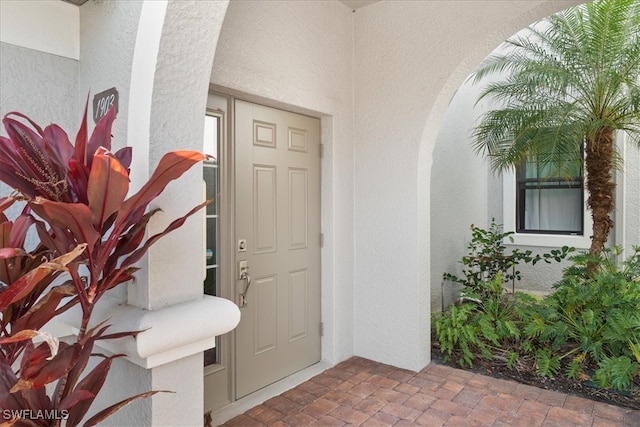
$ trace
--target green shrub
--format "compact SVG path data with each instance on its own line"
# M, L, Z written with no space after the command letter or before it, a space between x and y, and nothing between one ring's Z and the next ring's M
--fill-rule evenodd
M499 361L512 368L526 360L539 376L551 377L561 374L576 380L592 379L598 387L628 390L640 384L640 247L635 247L632 255L620 263L621 248L606 249L598 258L584 253L571 257L572 264L564 270L562 279L554 285L554 292L541 300L525 294L506 295L503 288L504 282L520 279L520 274L516 267L520 262L559 261L574 249L566 247L543 255L532 256L530 251L514 251L506 256L503 241L512 233L505 233L493 221L488 231L472 226L472 241L469 246L470 253L462 259L463 274L461 278L445 273L444 278L463 285L460 302L433 316L435 337L446 360L453 359L461 366L472 366L477 357Z
M573 264L566 269L562 279L555 287L555 292L546 298L535 322L524 330L529 336L539 339L539 346L548 346L562 358L573 356L566 373L571 379L585 374L588 368L596 369L595 380L599 386L621 389L629 386L634 377L638 377L638 365L640 358L640 248L634 248L634 254L619 266L617 261L621 252L619 248L604 250L602 256L594 257L584 254L573 257ZM590 277L587 273L587 264L597 265L596 271ZM547 319L541 326L540 318Z
M517 266L523 263L530 263L534 265L543 259L547 263L554 261L559 262L576 249L566 246L560 249L555 249L547 253L534 255L530 250L523 251L518 249L512 249L510 253L506 252L505 240L513 241L512 232L504 232L502 225L497 224L493 217L491 223L487 230L471 225L472 238L468 246L469 253L461 259L462 269L462 278L450 273L443 273L443 280L463 284L463 297L472 298L482 298L487 291L485 284L499 273L502 275L503 283L510 283L514 285L516 281L521 279L521 273Z

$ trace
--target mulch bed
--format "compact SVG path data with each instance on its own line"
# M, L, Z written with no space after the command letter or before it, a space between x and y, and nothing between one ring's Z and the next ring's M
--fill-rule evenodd
M472 368L467 366L461 367L451 360L444 362L443 354L439 351L438 342L434 339L432 343L432 361L441 364L498 378L512 380L525 384L541 388L578 396L593 400L640 411L640 388L636 386L632 392L624 393L598 388L594 385L589 385L588 381L573 380L561 375L551 378L541 377L536 375L532 364L521 363L517 369L510 369L505 364L497 363L477 357Z

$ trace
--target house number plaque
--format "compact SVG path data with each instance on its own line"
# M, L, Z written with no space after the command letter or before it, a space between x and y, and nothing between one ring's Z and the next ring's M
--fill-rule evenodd
M118 105L119 97L117 89L113 87L95 95L93 99L93 118L96 125L100 119L105 115L106 115L110 108L114 105L116 114L118 113Z

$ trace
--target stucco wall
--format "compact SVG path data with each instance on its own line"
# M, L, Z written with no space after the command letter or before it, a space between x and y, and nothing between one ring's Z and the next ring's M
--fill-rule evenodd
M74 139L81 117L76 96L77 90L78 62L75 60L6 43L0 43L0 118L13 110L27 115L42 127L52 123L60 125ZM0 196L9 195L10 189L5 185L0 182ZM6 137L6 132L2 126L1 134Z
M624 162L621 173L623 184L618 193L618 200L622 200L623 205L619 210L616 220L624 224L621 230L617 229L615 233L616 239L616 243L622 245L627 256L631 253L634 246L640 246L640 147L634 145L625 137L624 150Z
M431 307L434 312L451 303L451 295L456 293L458 285L448 282L444 282L444 295L441 295L442 274L446 272L456 274L460 272L459 259L465 254L470 237L470 224L485 228L490 221L489 206L496 206L496 193L489 194L490 189L495 188L488 179L485 161L474 154L469 142L475 117L473 96L476 91L469 85L464 83L457 91L449 106L433 152L434 161L431 176Z
M78 62L75 60L6 43L0 43L0 91L1 97L0 112L2 116L11 111L17 111L26 114L42 127L52 123L58 124L69 133L72 139L75 135L80 121L81 113L78 108L77 91Z
M325 155L322 161L322 227L325 238L322 253L322 319L324 323L324 336L322 340L322 356L325 361L338 362L353 354L353 271L354 257L353 234L353 158L352 27L352 12L340 2L319 1L301 2L231 1L229 6L217 48L211 80L220 90L252 101L320 117Z
M132 63L136 37L138 22L143 1L135 0L123 2L101 2L91 1L80 7L80 34L79 93L78 93L82 109L87 96L89 96L89 123L93 127L92 110L92 101L95 94L115 86L119 93L119 111L112 130L113 149L117 149L129 144L127 138L128 105Z
M355 352L359 355L417 370L429 361L429 314L431 281L430 252L440 250L430 240L430 220L431 165L444 161L433 156L433 148L449 101L476 64L508 36L540 18L579 2L524 1L438 2L389 2L376 3L355 11L355 201L355 246L356 256L355 279ZM459 209L448 212L451 217L463 216L457 236L463 235L475 207L461 203Z

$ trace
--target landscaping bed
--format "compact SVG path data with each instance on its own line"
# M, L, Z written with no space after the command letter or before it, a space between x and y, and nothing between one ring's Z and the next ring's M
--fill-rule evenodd
M640 390L637 386L634 391L630 393L604 389L589 385L585 381L573 380L561 375L551 378L537 376L532 361L528 363L523 363L516 369L507 367L506 363L498 363L478 358L473 367L461 366L450 360L445 362L443 355L440 351L437 339L432 339L432 362L470 371L496 378L507 379L544 389L570 394L605 403L636 410L640 410Z
M552 286L552 292L542 298L520 292L510 293L505 286L520 278L517 264L560 261L575 250L565 247L547 254L535 255L515 249L507 254L504 242L512 234L502 232L502 227L492 222L488 231L473 226L469 254L462 259L462 276L444 273L443 280L462 285L457 300L443 311L432 313L433 360L452 366L547 389L568 393L640 411L640 247L634 247L632 253L625 260L619 247L606 248L597 256L581 253L571 256L569 266L564 269L562 278Z

